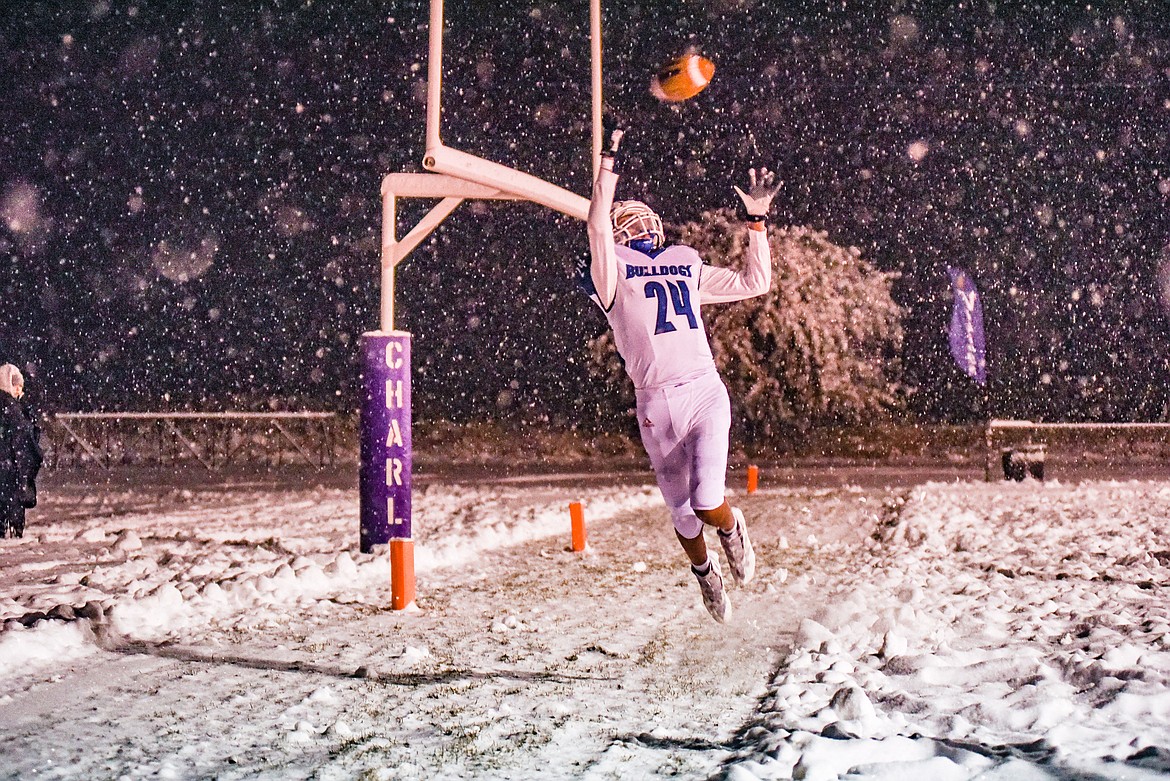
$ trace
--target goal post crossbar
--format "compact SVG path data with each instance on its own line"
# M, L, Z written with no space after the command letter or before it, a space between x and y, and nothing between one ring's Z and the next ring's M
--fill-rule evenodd
M519 196L488 185L442 174L397 173L384 176L381 187L382 209L380 326L383 332L394 331L395 267L428 236L432 233L445 218L466 199L519 200ZM403 238L397 238L397 200L401 197L440 199Z
M443 0L431 0L431 16L427 33L427 123L425 168L441 173L469 174L467 178L487 185L499 180L502 174L506 176L504 188L522 194L525 198L563 212L564 208L553 204L572 194L543 180L465 153L449 154L457 151L443 144L440 126L442 119L442 54L443 22ZM592 93L592 171L595 179L601 163L601 115L603 108L601 101L601 0L590 0L590 86ZM535 199L524 191L536 195ZM553 202L544 202L547 197Z
M399 173L384 177L381 190L382 210L380 331L394 332L395 267L428 236L466 199L527 200L582 221L587 220L589 200L558 185L530 174L445 145L441 136L444 17L444 0L430 0L429 23L426 127L423 166L430 174ZM592 114L592 170L595 177L600 165L602 146L602 53L600 0L590 0L590 18ZM441 199L400 241L397 237L397 200L401 197Z
M427 169L505 192L518 199L528 200L583 221L587 218L589 203L587 199L566 189L532 175L443 145L428 149L422 165Z

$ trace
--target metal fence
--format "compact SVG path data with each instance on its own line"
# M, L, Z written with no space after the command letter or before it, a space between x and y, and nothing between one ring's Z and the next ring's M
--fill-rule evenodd
M353 457L348 417L325 412L282 412L260 413L234 412L203 413L197 412L119 412L97 413L64 412L49 416L45 422L46 463L49 467L90 466L108 469L118 465L144 464L151 465L197 464L212 472L240 463L275 465L299 463L320 467Z
M1006 420L992 419L987 422L984 433L985 479L992 480L997 470L996 466L1005 450L1023 447L1040 447L1084 464L1111 461L1130 464L1145 462L1170 463L1170 422L1050 423L1022 420Z

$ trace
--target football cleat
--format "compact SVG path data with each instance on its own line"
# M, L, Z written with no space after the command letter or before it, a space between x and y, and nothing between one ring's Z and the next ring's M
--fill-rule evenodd
M731 616L731 607L730 602L725 592L724 585L718 562L715 558L708 557L710 568L706 575L699 575L692 565L692 570L699 582L704 606L715 620L724 624Z
M728 561L729 568L733 579L739 585L745 585L754 577L756 564L754 550L747 532L745 520L742 511L738 508L732 507L731 511L735 520L735 525L730 534L717 533L721 544Z

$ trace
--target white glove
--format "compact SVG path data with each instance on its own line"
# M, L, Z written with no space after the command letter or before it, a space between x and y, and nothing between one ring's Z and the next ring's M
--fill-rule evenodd
M612 157L616 157L616 156L621 140L624 135L624 130L620 128L615 128L612 132L610 138L610 147L607 149L603 149L602 156Z
M747 194L737 186L732 185L743 202L749 219L756 220L763 220L769 211L772 200L782 186L782 182L778 181L774 173L765 168L760 168L758 176L755 168L749 170L750 184Z
M601 149L600 158L600 167L603 169L616 172L617 164L617 154L619 145L624 134L623 130L619 128L615 128L610 135L609 147Z
M624 130L620 128L615 128L611 134L611 145L610 150L611 154L616 154L621 141L624 135Z

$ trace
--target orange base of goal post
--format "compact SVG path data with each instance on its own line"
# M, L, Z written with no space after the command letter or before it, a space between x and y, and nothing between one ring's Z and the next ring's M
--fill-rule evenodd
M577 552L584 551L586 547L586 534L583 510L583 505L579 502L571 502L569 505L571 524L571 531L572 535L571 550Z
M389 545L391 572L392 602L392 610L404 610L416 600L413 541L409 540L390 540Z
M750 494L756 492L758 487L759 470L757 465L749 465L747 469L747 492Z

